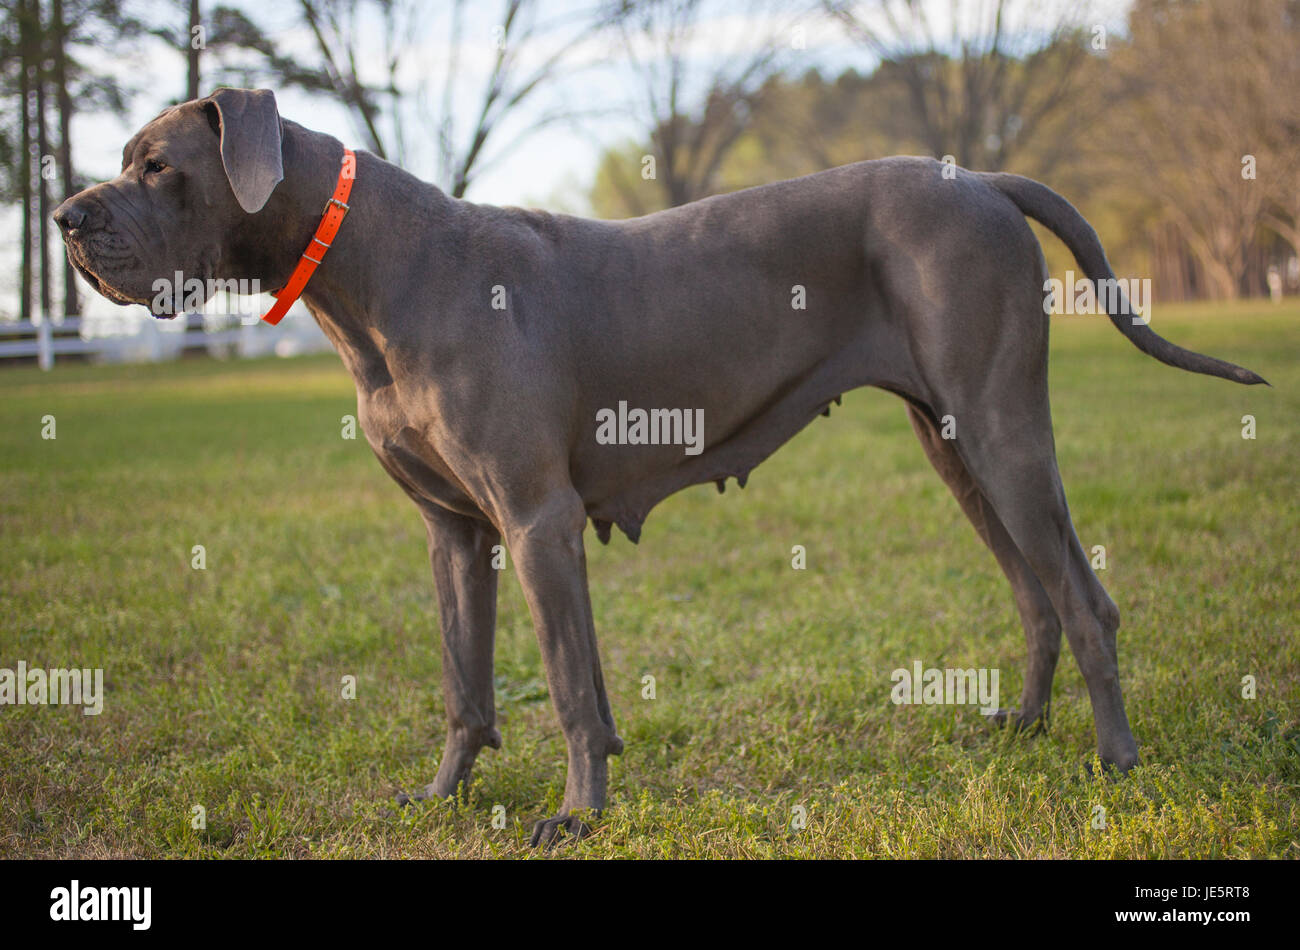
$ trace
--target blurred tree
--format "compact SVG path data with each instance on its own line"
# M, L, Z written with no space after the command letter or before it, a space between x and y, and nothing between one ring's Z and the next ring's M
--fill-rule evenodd
M32 319L33 242L34 238L32 213L33 175L32 151L33 145L31 114L32 108L32 88L38 78L36 64L39 58L39 10L36 0L17 0L15 11L17 23L17 42L19 111L18 165L19 185L18 192L21 205L20 319L26 321Z
M147 32L186 58L186 86L184 95L172 102L188 101L200 97L221 85L249 87L271 86L295 86L317 93L331 93L333 87L321 70L311 65L300 65L295 57L283 55L273 37L242 9L226 5L204 6L197 0L172 0L178 14L175 22L155 21Z
M274 38L240 9L220 5L204 16L212 85L294 87L335 100L348 112L365 147L381 157L409 166L419 164L413 144L432 129L433 175L453 196L462 197L479 173L543 126L577 113L571 105L542 114L489 156L488 143L500 139L500 130L540 88L557 77L577 47L608 24L608 18L592 10L578 10L552 20L542 20L539 0L501 0L493 34L477 37L493 54L487 77L473 97L475 105L466 111L459 93L464 82L463 47L466 41L467 0L455 0L443 8L447 25L446 68L436 84L432 72L414 65L425 47L429 9L418 0L298 0L298 20L314 41L315 59L282 55ZM190 59L190 96L194 94L198 55L186 38L164 27L154 31L171 45L186 48ZM192 26L196 4L189 0Z
M1289 245L1295 255L1300 256L1300 3L1295 0L1263 0L1257 12L1262 20L1262 32L1268 41L1260 52L1261 61L1253 67L1267 76L1269 107L1262 132L1267 156L1258 178L1265 187L1266 197L1262 222Z
M199 0L189 0L189 40L187 52L187 87L185 100L190 101L201 96L201 65L200 56L205 43L200 41L199 36L203 28L201 11Z
M14 105L0 113L0 200L20 205L19 317L31 319L38 280L41 310L54 312L49 214L57 199L75 192L82 185L74 170L71 129L75 108L123 113L128 94L112 75L88 68L75 52L107 42L126 44L141 31L139 21L124 11L120 0L16 0L12 6L0 9L0 96ZM63 278L62 310L67 314L80 312L77 276L62 254L58 255ZM61 195L51 195L50 188L57 176Z
M879 60L878 78L905 90L907 107L894 114L904 138L916 140L935 158L951 154L959 166L982 170L1004 170L1042 134L1050 119L1077 106L1078 79L1087 60L1090 36L1083 28L1086 6L1074 2L1052 4L998 0L990 4L938 7L927 0L878 0L868 3L826 0L826 8L856 42ZM1058 145L1055 162L1069 144Z
M1247 268L1262 225L1269 222L1284 237L1292 213L1284 209L1295 194L1298 124L1297 51L1300 47L1299 6L1291 0L1202 0L1196 3L1138 0L1130 14L1130 40L1115 51L1113 62L1115 85L1129 101L1128 109L1112 118L1109 140L1123 144L1129 171L1159 208L1159 221L1170 223L1195 260L1209 297L1230 298L1264 288L1245 286Z
M369 4L356 0L300 0L301 17L315 39L320 60L317 70L336 99L348 109L364 131L368 148L381 157L401 161L401 127L394 112L394 128L391 141L381 130L381 115L384 110L383 99L398 96L396 77L403 53L401 31L402 21L414 13L414 7L396 0L377 0ZM380 61L386 68L385 85L367 84L362 78L359 64L366 59L361 50L362 22L369 17L381 22L385 46Z
M1000 0L987 21L954 21L955 36L942 39L918 2L886 3L867 11L848 4L824 4L826 11L881 62L869 75L849 70L829 82L813 69L797 80L785 80L768 57L780 51L780 34L768 45L754 42L752 56L719 67L745 79L748 66L758 62L754 83L742 92L720 97L713 91L734 89L734 82L702 83L713 98L694 111L675 106L674 95L681 99L683 60L670 47L689 49L689 32L679 23L698 13L698 2L636 3L632 22L648 23L641 33L661 39L658 49L643 40L635 46L652 50L640 71L651 76L651 89L665 91L648 112L651 132L644 147L631 143L603 155L591 194L596 212L612 217L639 214L713 193L806 173L862 159L903 152L952 156L968 167L1013 170L1043 178L1077 166L1081 139L1088 135L1089 119L1106 106L1090 89L1088 77L1098 68L1077 14L1044 21L1041 7L1032 17L1023 6ZM656 156L664 194L653 194L637 180L638 160L644 153ZM664 22L656 27L651 17L657 7ZM1029 28L1033 22L1050 24L1046 30Z
M495 137L506 119L536 94L538 88L559 78L580 46L606 31L614 22L614 16L598 7L580 10L548 20L541 20L539 0L503 0L494 46L496 50L488 79L477 92L478 105L464 134L456 116L456 91L460 76L459 62L464 38L464 0L455 0L450 23L445 70L437 113L428 117L437 130L439 176L453 196L462 197L475 176L545 126L596 111L568 103L544 112L525 126L489 159L484 156L489 137ZM536 60L536 66L525 65L530 58Z
M829 82L813 69L796 79L774 77L768 83L751 124L720 171L721 187L732 189L805 174L874 157L922 150L918 142L908 140L897 127L896 114L907 106L897 87L874 74L866 76L850 69Z
M67 48L68 40L68 27L65 20L63 0L51 0L50 37L50 81L53 86L58 118L58 132L57 161L63 198L73 194L77 189L72 155L71 136L71 124L73 113L73 101L68 82L69 73ZM63 278L63 314L76 315L80 313L80 303L76 272L65 254L61 254Z
M603 212L617 216L634 215L695 200L716 191L722 165L751 124L770 86L768 81L782 68L784 53L797 45L799 21L808 8L759 0L729 4L710 3L705 0L623 0L608 7L621 33L624 59L632 69L640 89L633 111L648 130L648 151L633 145L606 153L598 170L599 188L615 199Z
M47 106L47 88L49 81L49 63L50 31L39 2L31 2L30 7L33 11L32 75L34 82L35 116L35 157L37 161L35 172L37 211L36 243L38 247L40 308L43 315L52 315L53 309L50 274L49 231L49 214L51 210L49 188L50 176L46 169L54 170L48 163L53 159L49 146Z
M299 0L302 18L315 40L320 60L310 69L284 75L283 80L315 91L326 90L348 109L371 151L403 164L413 164L411 131L434 130L435 178L452 196L463 197L474 177L542 127L575 115L578 110L570 103L543 112L489 155L488 143L500 139L500 130L537 96L538 90L558 77L579 47L612 23L609 13L598 9L578 9L544 20L539 0L501 0L492 33L477 39L494 50L486 78L470 96L475 105L465 112L460 94L466 75L462 62L467 42L466 17L470 5L464 0L454 0L447 9L446 67L440 81L431 81L431 71L420 70L416 82L403 84L407 62L421 52L426 11L417 0ZM376 72L362 49L366 39L363 23L378 31L382 38L381 70ZM368 81L362 72L382 74L382 81Z

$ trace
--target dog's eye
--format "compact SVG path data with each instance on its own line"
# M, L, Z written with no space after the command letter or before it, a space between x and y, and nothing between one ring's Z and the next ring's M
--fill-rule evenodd
M145 174L156 173L160 173L165 170L167 166L158 160L150 159L145 162Z

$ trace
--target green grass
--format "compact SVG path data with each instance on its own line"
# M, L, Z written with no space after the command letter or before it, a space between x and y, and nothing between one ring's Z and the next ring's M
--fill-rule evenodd
M1068 651L1056 675L1051 735L1035 738L987 732L975 708L892 706L889 671L921 658L928 666L999 667L1004 703L1015 704L1023 677L1024 644L1007 583L922 455L896 398L860 389L755 472L745 492L696 486L653 511L638 548L617 537L608 549L587 533L591 585L608 689L627 752L611 763L611 808L591 841L555 853L588 857L1300 857L1300 653L1296 542L1300 534L1300 304L1170 308L1152 324L1176 342L1253 367L1274 386L1246 388L1165 368L1139 354L1102 320L1058 319L1053 331L1052 390L1058 451L1075 521L1085 546L1106 545L1109 568L1100 576L1123 613L1120 644L1125 693L1144 763L1123 782L1089 778L1095 743L1086 689ZM243 857L524 856L530 825L559 804L565 758L526 608L512 572L503 579L496 665L503 750L481 754L471 801L390 814L391 793L432 779L443 732L435 610L421 520L360 439L340 438L340 417L356 410L351 384L335 357L294 360L0 371L0 667L103 667L107 698L98 718L69 707L0 707L0 856ZM792 545L807 547L808 570L791 570ZM190 569L192 545L206 546L207 571ZM1258 439L1241 439L1241 416L1257 417ZM44 414L57 417L57 440L39 437ZM657 677L657 698L641 699L643 675ZM191 806L206 808L207 829L191 828ZM343 676L357 677L357 699L341 698ZM1241 698L1244 675L1257 678L1258 698ZM795 806L807 809L806 828L791 828ZM496 804L506 808L506 829L491 826ZM1091 828L1096 805L1106 808L1106 828Z

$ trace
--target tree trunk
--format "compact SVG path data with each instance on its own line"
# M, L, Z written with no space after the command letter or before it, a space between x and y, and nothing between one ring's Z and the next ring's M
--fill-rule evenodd
M20 289L20 319L27 321L32 318L32 247L33 243L31 153L32 135L30 106L32 51L31 5L37 0L17 0L20 68L19 73L20 139L19 171L22 208L22 235Z
M73 107L66 75L66 26L64 22L62 0L51 0L51 81L54 87L59 124L59 141L56 159L59 167L63 197L68 197L77 192L72 162L70 129ZM63 258L63 311L65 315L76 315L80 313L80 303L75 270L65 254Z
M186 102L200 97L200 59L201 49L196 46L195 37L195 27L201 26L200 0L190 0L189 9L189 27L187 39L188 44L187 53L187 89Z
M36 113L38 226L41 312L43 320L49 320L53 313L49 247L49 216L51 210L49 196L49 179L47 175L47 157L51 158L47 130L46 99L47 67L45 25L40 22L41 12L38 0L34 4L36 14L34 51L36 55L35 72Z
M1237 276L1233 267L1216 257L1205 255L1198 255L1204 273L1210 286L1210 295L1211 299L1235 300L1239 297Z

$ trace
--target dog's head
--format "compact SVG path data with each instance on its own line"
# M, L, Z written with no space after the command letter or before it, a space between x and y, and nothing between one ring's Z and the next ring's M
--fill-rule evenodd
M206 289L212 280L248 276L230 273L233 248L250 217L261 212L283 176L282 153L283 127L272 91L221 88L208 97L169 108L142 128L124 147L121 175L68 198L53 212L74 267L104 296L120 304L143 303L157 316L172 316L174 303L190 294L181 286L160 293L161 288L198 279Z

